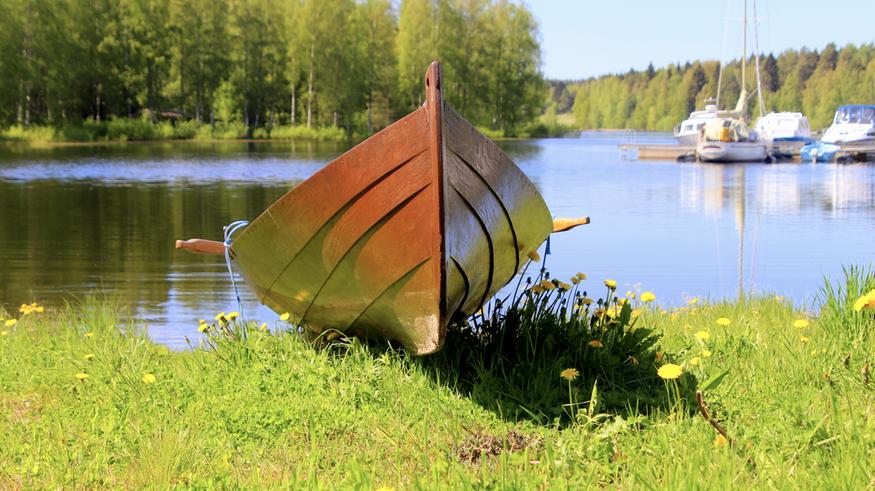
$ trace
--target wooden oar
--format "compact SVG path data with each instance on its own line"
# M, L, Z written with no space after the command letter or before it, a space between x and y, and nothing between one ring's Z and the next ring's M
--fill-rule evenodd
M552 221L553 226L552 233L555 233L567 231L581 225L590 224L590 217L580 217L578 218L557 218Z
M174 246L178 249L185 249L192 252L207 254L214 254L223 255L226 249L223 242L196 238L187 240L177 240ZM576 218L557 218L553 220L553 224L552 233L564 232L572 229L578 226L590 223L590 217L580 217Z
M192 252L207 254L214 254L223 255L225 252L225 246L223 242L210 240L200 239L181 240L177 240L174 246L178 249L185 249Z

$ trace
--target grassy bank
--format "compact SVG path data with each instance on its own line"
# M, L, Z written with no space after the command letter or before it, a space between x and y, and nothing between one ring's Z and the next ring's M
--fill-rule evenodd
M189 140L205 141L254 139L259 140L307 140L332 141L363 140L369 135L362 132L350 132L338 127L276 126L272 128L256 128L250 136L242 123L218 123L214 125L194 121L172 122L152 122L148 120L118 118L108 121L86 121L81 124L57 126L13 126L0 131L0 142L24 143L35 145L66 143ZM526 125L511 133L482 127L478 129L489 137L495 139L540 138L561 137L574 133L573 127L546 120L542 120Z
M586 301L585 286L612 296L598 281L536 283L520 301L476 318L477 332L453 333L440 355L413 359L385 344L350 341L326 345L305 340L301 335L251 328L247 340L240 340L238 320L209 322L207 348L175 353L152 343L124 320L124 312L102 303L89 303L57 311L39 312L31 305L0 326L0 488L125 486L272 487L280 485L317 488L537 488L604 487L677 489L700 488L871 488L875 483L875 383L867 370L875 361L875 312L853 308L859 297L875 285L875 278L853 270L846 281L826 289L819 314L799 311L779 297L770 296L731 303L696 303L667 313L652 306L650 294L604 306ZM727 430L727 441L697 412L692 394L701 389L716 422ZM677 365L684 373L677 379L662 380L656 370Z
M115 142L171 140L221 140L260 139L285 140L300 139L339 141L362 138L362 135L351 134L340 127L275 126L271 129L257 127L250 136L242 123L220 123L213 125L194 121L170 122L153 122L142 119L117 118L109 121L86 121L81 124L57 126L13 126L0 132L0 141L36 144L75 142Z

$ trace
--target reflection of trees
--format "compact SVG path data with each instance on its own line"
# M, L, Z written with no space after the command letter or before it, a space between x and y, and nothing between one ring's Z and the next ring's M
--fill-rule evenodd
M504 141L497 141L498 146L514 160L519 160L535 158L543 151L542 145L535 141L506 140Z
M156 185L116 186L49 181L32 181L24 183L0 183L0 259L3 265L3 280L0 284L0 301L8 307L32 300L33 295L46 296L47 292L82 291L84 287L112 290L124 304L157 304L167 300L168 276L181 271L216 271L214 264L223 262L221 258L180 253L173 248L173 240L185 237L221 238L221 227L235 219L253 219L267 206L286 191L287 187L242 186L219 183L206 186L178 186ZM176 291L191 291L190 299L209 294L201 275L174 274L173 286ZM41 301L57 300L40 297Z

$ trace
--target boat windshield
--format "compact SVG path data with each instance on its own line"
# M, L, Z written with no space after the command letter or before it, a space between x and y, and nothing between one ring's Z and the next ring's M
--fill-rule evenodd
M871 106L850 106L840 108L836 113L834 123L839 124L875 124L875 107Z

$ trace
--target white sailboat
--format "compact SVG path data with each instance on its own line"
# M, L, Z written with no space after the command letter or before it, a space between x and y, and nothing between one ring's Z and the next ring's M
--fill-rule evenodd
M714 118L706 122L699 133L696 149L697 160L704 162L737 162L764 161L768 155L768 149L766 143L759 139L756 132L750 130L743 116L747 113L747 104L748 94L746 90L747 28L747 0L743 0L742 32L743 36L742 77L741 90L735 112L736 116ZM756 74L758 92L761 96L758 63ZM763 104L759 107L762 115Z
M733 117L737 117L735 111L720 110L718 105L714 99L708 99L704 110L696 110L690 113L689 117L674 128L674 136L679 145L684 146L696 146L700 132L707 122L718 118Z

